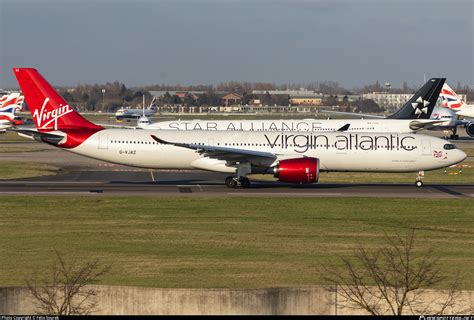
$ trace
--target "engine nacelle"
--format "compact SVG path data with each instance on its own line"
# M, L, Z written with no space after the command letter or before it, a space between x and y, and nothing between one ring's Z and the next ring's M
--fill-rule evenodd
M313 183L317 182L319 178L319 159L310 157L301 158L289 159L280 161L278 165L274 167L274 176L283 182L296 183L300 184Z
M466 132L470 137L474 137L474 122L470 122L470 123L466 125L465 130L466 128Z

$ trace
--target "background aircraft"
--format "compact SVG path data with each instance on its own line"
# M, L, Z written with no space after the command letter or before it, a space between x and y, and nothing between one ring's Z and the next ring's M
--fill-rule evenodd
M147 126L143 124L142 128L151 129L192 130L232 130L255 131L306 131L313 132L334 131L357 132L394 132L405 133L412 132L438 125L450 125L444 118L430 119L433 110L444 82L445 78L433 78L428 81L403 107L394 114L387 118L365 119L332 119L328 120L316 119L292 120L209 120L169 121L157 122Z
M156 96L152 101L149 107L146 110L144 107L139 109L137 107L136 109L132 108L121 108L116 111L115 116L117 120L128 118L136 119L142 117L149 117L156 113L157 111L155 103L156 101Z
M0 97L0 132L5 132L6 130L14 125L19 125L23 124L23 121L15 115L17 110L21 110L23 104L24 98L20 93L15 92L13 93L5 94Z
M474 105L468 105L445 83L440 94L440 96L442 101L441 105L445 108L437 108L440 109L445 109L443 110L435 110L435 113L440 112L440 113L449 114L453 119L451 126L447 127L446 130L451 130L452 132L451 139L458 139L459 137L457 134L457 129L460 125L465 128L466 132L470 137L474 137L474 119L459 119L459 117L465 117L474 118Z
M424 129L442 131L448 132L451 131L450 139L459 139L457 132L458 127L464 127L467 133L470 137L474 137L474 120L469 119L467 120L458 119L458 116L474 117L474 106L470 105L466 105L464 101L457 96L453 90L445 83L443 86L439 96L442 101L440 106L435 106L432 112L430 119L434 121L438 120L440 121L428 127L426 125ZM383 118L382 117L374 115L331 111L326 111L324 112L348 115L357 117L361 117L375 119ZM395 115L392 115L387 118L390 118Z
M467 105L454 91L449 85L445 83L441 91L440 96L442 100L442 106L448 108L453 111L454 111L457 116L463 116L467 117L474 118L474 105Z

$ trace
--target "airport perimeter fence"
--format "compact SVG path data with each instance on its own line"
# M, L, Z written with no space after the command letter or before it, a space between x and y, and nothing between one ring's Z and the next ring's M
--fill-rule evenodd
M249 315L337 315L367 314L363 311L347 307L340 295L336 295L333 290L319 286L292 288L244 289L185 289L163 288L151 288L120 286L94 286L98 293L97 298L97 306L92 314L107 315ZM0 289L0 315L31 314L36 313L36 307L28 289L24 287L5 287ZM461 291L457 301L456 310L447 310L451 315L464 310L474 310L474 291ZM426 290L425 297L427 301L442 300L446 292L439 290Z

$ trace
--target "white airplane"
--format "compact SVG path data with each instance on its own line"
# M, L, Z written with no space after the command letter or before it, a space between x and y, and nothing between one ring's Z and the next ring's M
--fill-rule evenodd
M436 126L447 126L451 124L449 119L443 118L444 114L434 119L430 117L435 106L445 78L433 78L428 81L403 107L394 114L386 118L379 117L368 119L330 119L326 120L318 119L288 120L190 120L166 121L158 122L148 125L142 125L141 128L153 130L159 129L176 130L214 130L267 131L294 131L317 132L337 131L352 132L389 132L408 133Z
M34 68L14 68L13 71L23 92L36 126L37 130L19 129L20 134L81 155L114 163L143 168L162 169L198 169L235 174L226 179L227 187L248 186L250 182L246 176L251 173L273 173L281 182L296 183L313 183L318 181L320 171L410 172L419 172L416 181L417 187L422 185L421 172L446 167L462 161L466 158L466 154L454 145L439 138L419 134L322 132L315 133L262 131L203 131L106 129L90 122L73 110L57 92Z
M149 107L146 110L144 107L141 109L125 108L121 108L116 111L115 116L117 120L120 120L126 118L136 118L149 117L156 113L157 112L155 104L156 98L155 96L152 101Z
M440 95L442 102L442 106L448 108L456 113L457 116L462 116L467 117L474 118L474 105L467 105L454 91L449 85L445 83L442 88Z
M15 114L18 109L21 109L21 105L23 104L23 97L20 93L14 92L15 93L6 94L0 97L0 132L4 132L8 129L15 125L19 125L23 124L22 120L16 117Z
M443 108L436 108L441 109L443 113L450 113L454 120L452 124L445 129L451 130L453 134L451 136L452 139L458 139L457 130L457 126L463 126L470 137L474 137L474 119L458 119L459 116L463 117L474 118L474 105L468 105L456 94L452 88L451 88L445 83L441 91L440 96L442 103Z

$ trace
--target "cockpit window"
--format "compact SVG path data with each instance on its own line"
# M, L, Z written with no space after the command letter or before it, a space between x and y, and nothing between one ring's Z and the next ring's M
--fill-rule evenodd
M446 144L442 147L446 150L456 149L456 145L452 144Z

